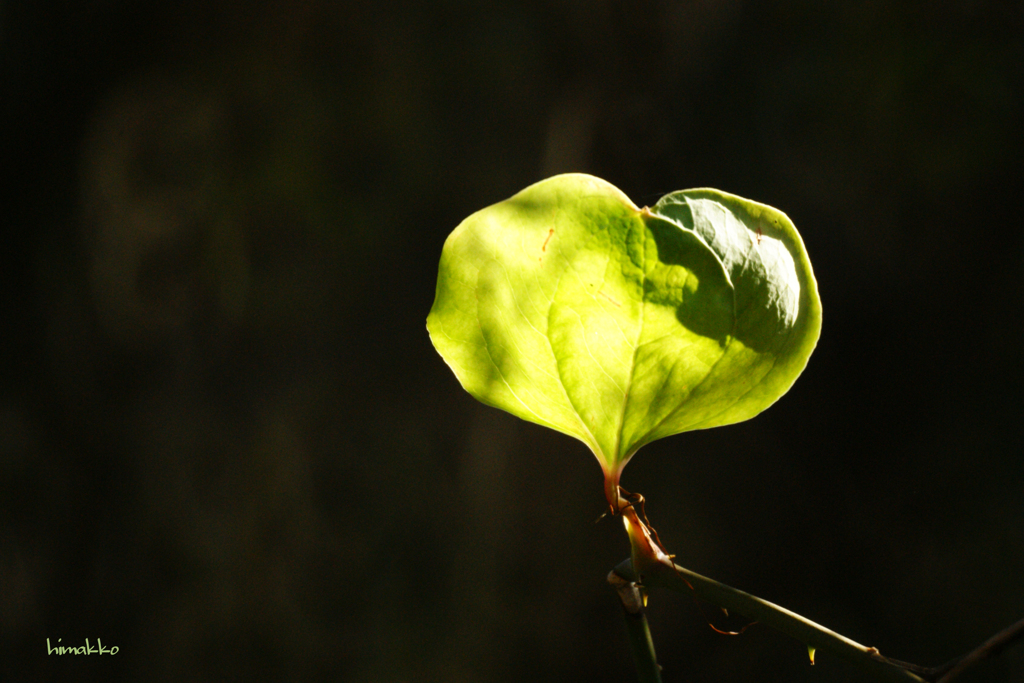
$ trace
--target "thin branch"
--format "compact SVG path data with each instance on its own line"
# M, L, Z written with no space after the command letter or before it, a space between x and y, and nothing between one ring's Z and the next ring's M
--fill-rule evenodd
M1024 635L1024 619L997 634L966 655L939 667L929 668L883 657L876 648L862 645L775 604L700 575L675 564L665 551L644 513L644 498L638 494L630 494L619 487L620 493L625 495L628 505L619 509L631 543L631 558L620 563L607 578L615 586L630 586L639 596L639 591L652 586L661 586L682 592L692 592L697 597L734 613L738 613L799 640L807 646L813 664L815 651L831 653L889 683L951 683L961 672L982 660L997 654ZM620 596L625 607L628 595L620 588ZM645 637L649 643L650 635L647 630ZM653 645L650 658L653 663Z
M644 611L644 599L642 590L635 582L624 579L613 570L607 577L608 582L616 589L622 603L629 641L640 683L662 683L660 674L661 668L657 663L653 642Z
M830 653L845 660L880 679L893 683L926 683L924 679L899 664L884 657L874 648L865 646L821 626L784 608L695 573L677 565L651 561L644 563L642 577L644 586L660 586L688 593L692 590L699 598L742 615L795 638L820 653ZM630 559L618 565L613 572L627 581L637 581Z
M935 670L937 683L950 683L965 670L984 659L997 655L1007 647L1024 636L1024 618L990 638L977 648L965 655Z

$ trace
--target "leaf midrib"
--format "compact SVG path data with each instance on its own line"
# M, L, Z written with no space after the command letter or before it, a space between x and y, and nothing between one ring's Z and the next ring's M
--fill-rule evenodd
M640 212L639 223L642 237L640 248L641 259L640 269L641 273L640 286L640 309L639 322L636 339L633 344L633 352L630 364L627 385L624 393L617 432L615 450L613 457L617 466L623 460L621 456L623 435L625 423L625 417L631 393L637 358L644 327L645 315L646 282L647 278L646 259L647 255L646 248L648 233L646 222Z

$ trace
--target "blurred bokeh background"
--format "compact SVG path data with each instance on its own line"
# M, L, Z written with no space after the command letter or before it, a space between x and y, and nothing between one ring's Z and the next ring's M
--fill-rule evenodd
M622 484L647 496L650 519L683 565L781 604L894 657L932 666L960 654L1024 615L1024 401L1022 395L1024 12L1020 3L862 3L629 0L327 2L323 0L1 1L0 8L2 371L0 390L0 677L12 681L634 681L618 600L603 578L629 551L618 521L593 522L603 510L600 468L582 445L474 402L433 350L425 330L442 242L463 217L556 172L581 171L604 177L644 206L672 190L708 185L778 206L798 225L815 266L824 307L824 334L804 376L775 407L743 425L673 437L646 447L626 469ZM714 634L689 596L654 593L649 616L666 681L860 681L863 675L823 655L812 668L801 645L759 626L736 638ZM1018 646L963 681L1024 680L1024 648ZM47 657L46 638L117 645L115 657Z

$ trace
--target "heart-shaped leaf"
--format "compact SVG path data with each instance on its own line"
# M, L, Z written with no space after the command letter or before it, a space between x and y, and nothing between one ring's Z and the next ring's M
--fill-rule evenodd
M480 401L584 441L604 469L608 502L618 508L617 486L623 466L643 444L680 432L729 424L754 417L787 391L806 365L820 332L821 308L814 276L800 237L786 215L770 207L708 188L670 193L650 209L638 209L620 190L593 176L570 174L550 178L469 217L448 237L441 256L436 297L426 323L433 343L466 390Z

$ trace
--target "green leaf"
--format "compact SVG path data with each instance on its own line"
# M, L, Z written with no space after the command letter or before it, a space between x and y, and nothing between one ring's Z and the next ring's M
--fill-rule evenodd
M805 367L820 332L821 308L811 266L798 233L786 215L770 207L708 188L670 193L650 209L638 209L621 191L601 179L579 173L549 178L468 217L447 239L441 257L435 302L426 322L432 341L466 390L480 401L581 440L592 450L604 470L610 504L623 466L642 445L676 433L734 423L757 415L785 393Z

